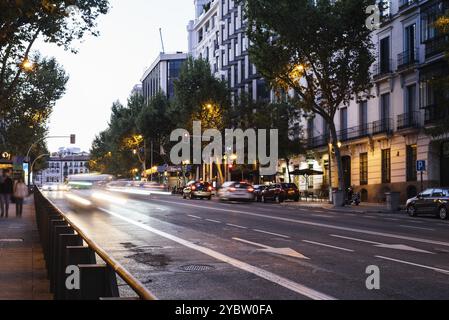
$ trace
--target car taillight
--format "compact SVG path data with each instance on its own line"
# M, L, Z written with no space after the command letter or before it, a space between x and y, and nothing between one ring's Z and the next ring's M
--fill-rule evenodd
M195 191L193 190L196 190L196 188L197 187L193 186L192 185L191 190Z
M208 191L212 191L213 189L210 185L208 188Z
M230 188L230 190L229 188L230 192L235 192L236 190L236 188Z
M251 188L251 187L247 189L249 193L250 191L250 193L254 192L254 188Z

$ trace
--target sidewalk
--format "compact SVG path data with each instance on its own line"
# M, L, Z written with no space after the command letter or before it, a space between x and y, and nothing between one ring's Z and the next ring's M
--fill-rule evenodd
M365 214L368 213L390 213L395 214L392 212L387 210L387 206L385 204L367 203L362 203L358 206L354 206L336 207L334 205L327 202L311 202L313 201L307 202L303 201L299 202L292 202L284 202L282 205L290 207L306 208L317 209L322 209L336 211ZM396 212L400 214L400 211Z
M0 217L0 300L50 300L53 298L49 291L49 283L47 279L47 272L45 268L45 264L36 224L35 217L33 198L29 197L24 204L23 218L19 219L15 217L15 205L11 203L8 219Z

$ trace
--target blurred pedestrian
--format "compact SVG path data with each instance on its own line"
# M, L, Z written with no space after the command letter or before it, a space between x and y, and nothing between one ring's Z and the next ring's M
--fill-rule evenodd
M16 207L16 216L18 217L22 217L24 200L28 195L28 188L26 184L24 183L24 179L20 178L17 182L14 187L14 195Z
M1 205L1 217L6 216L4 217L8 218L10 200L13 194L13 182L11 178L10 179L10 175L9 171L4 171L2 176L3 180L3 182L2 187L0 191Z

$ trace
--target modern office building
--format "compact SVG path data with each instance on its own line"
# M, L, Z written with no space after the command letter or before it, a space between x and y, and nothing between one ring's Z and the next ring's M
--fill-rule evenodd
M264 80L259 75L254 65L250 60L248 51L249 41L246 32L246 23L243 10L242 5L233 0L194 0L195 9L196 15L195 20L190 21L187 28L188 32L189 46L189 54L195 58L200 58L208 60L211 66L212 72L217 78L227 81L228 85L235 97L245 92L254 100L268 100L272 97L270 91Z
M394 0L388 2L387 10L382 13L382 24L380 29L373 32L372 36L376 49L376 63L372 66L373 86L371 94L375 97L364 101L352 101L350 105L341 107L335 119L343 158L345 187L354 186L361 192L364 201L377 202L385 200L385 192L391 191L400 192L402 200L415 195L421 190L421 173L417 171L417 160L426 160L426 167L423 173L423 187L436 186L449 186L449 133L438 137L432 137L426 134L425 128L431 128L435 120L444 117L449 120L448 114L444 113L434 89L429 82L437 74L449 74L448 64L444 57L443 45L449 41L449 35L439 35L434 26L436 19L449 9L449 2L445 0ZM325 174L308 184L310 189L319 190L323 184L329 184L329 131L321 117L317 116L306 123L309 149L313 154L307 159L298 159L291 163L292 167L311 167L322 170ZM335 161L331 163L333 186L337 186Z
M157 93L162 92L166 94L168 99L172 99L174 96L174 81L179 77L182 65L187 58L187 54L180 52L172 54L161 53L152 64L145 72L141 80L142 84L142 92L145 99L149 100L157 94Z
M36 174L34 178L34 182L37 186L41 186L46 183L61 183L65 182L68 176L73 175L90 173L88 166L90 158L89 154L85 152L81 152L81 150L76 148L60 148L58 152L53 154L48 160L48 165L47 169L41 171Z

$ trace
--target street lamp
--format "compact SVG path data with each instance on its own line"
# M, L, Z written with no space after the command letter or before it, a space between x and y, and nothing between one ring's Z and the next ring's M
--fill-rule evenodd
M21 66L21 67L24 71L28 72L32 72L34 70L35 66L35 64L27 58L26 58L22 61Z

